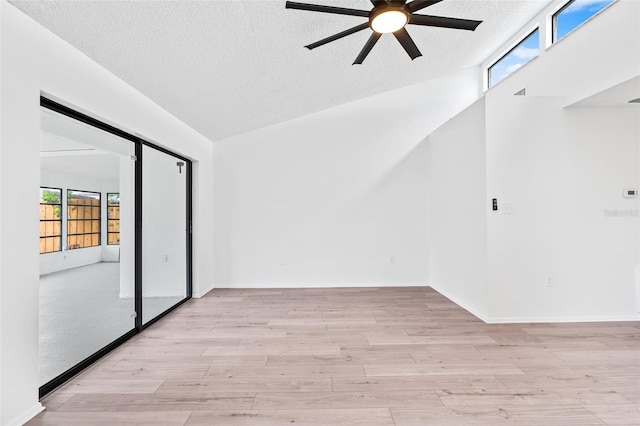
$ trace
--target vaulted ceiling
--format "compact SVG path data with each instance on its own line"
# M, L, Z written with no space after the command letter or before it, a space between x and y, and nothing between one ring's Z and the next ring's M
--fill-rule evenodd
M484 21L475 32L416 26L407 26L409 32L423 56L412 61L392 35L384 34L362 65L351 65L370 35L368 29L310 51L303 46L364 22L366 18L285 9L285 0L188 1L184 0L126 1L12 0L13 4L211 140L216 140L280 122L480 64L551 1L547 0L446 0L422 10L421 14L448 16ZM368 10L372 7L370 0L304 0L305 2Z

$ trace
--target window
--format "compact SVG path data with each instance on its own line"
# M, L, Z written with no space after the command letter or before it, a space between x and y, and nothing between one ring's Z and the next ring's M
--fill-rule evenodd
M571 0L554 15L552 20L553 24L553 42L558 41L590 18L615 1L613 0Z
M107 245L120 245L120 193L107 193Z
M61 250L61 240L62 236L61 232L62 224L61 214L62 208L62 190L57 188L40 187L40 254L47 253L56 252Z
M488 87L490 88L501 81L534 58L538 56L539 52L539 32L537 28L519 43L491 66L488 70Z
M100 209L101 193L73 190L67 190L67 244L69 249L74 249L97 246L100 246Z

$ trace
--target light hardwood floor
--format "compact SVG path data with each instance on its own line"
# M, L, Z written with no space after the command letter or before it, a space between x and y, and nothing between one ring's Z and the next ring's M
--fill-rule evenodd
M47 409L28 425L367 425L423 425L504 424L543 425L640 424L640 323L590 323L487 325L429 288L352 288L328 289L216 290L201 299L192 300L112 353L42 401Z

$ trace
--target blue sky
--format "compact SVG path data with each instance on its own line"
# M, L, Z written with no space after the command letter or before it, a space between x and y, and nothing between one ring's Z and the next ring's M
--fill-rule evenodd
M491 68L489 78L490 80L489 87L491 87L524 65L539 54L539 32L537 30L528 37L506 55ZM614 1L615 0L575 0L557 15L556 32L555 40L559 40L572 30L592 16Z
M573 29L604 8L604 7L613 2L613 0L576 0L557 15L556 36L556 40L560 39Z
M490 82L489 87L493 86L528 62L539 54L539 31L537 29L531 34L505 56L490 69Z

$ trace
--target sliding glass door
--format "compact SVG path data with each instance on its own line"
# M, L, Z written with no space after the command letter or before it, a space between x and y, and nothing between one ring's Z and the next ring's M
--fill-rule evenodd
M188 279L188 256L189 226L188 197L190 165L184 160L169 153L144 145L142 151L143 166L142 179L143 184L142 207L142 320L145 324L187 297Z
M40 232L40 394L44 395L181 303L191 297L191 161L128 133L45 98L41 98L41 137Z

